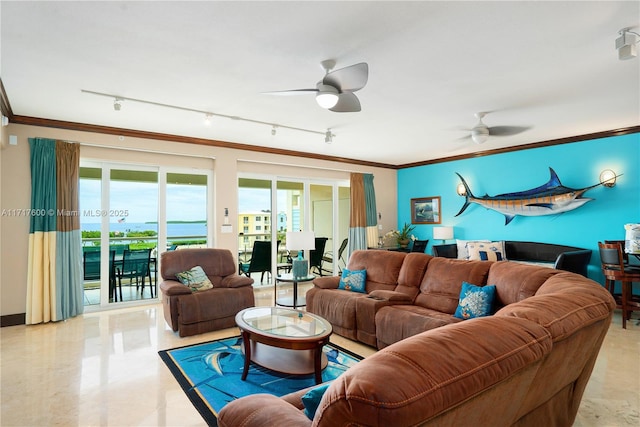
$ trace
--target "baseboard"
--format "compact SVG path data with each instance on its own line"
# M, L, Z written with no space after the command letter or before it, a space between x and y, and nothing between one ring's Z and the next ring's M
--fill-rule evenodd
M0 327L6 327L11 326L22 325L26 324L26 313L18 313L20 314L15 314L0 316Z

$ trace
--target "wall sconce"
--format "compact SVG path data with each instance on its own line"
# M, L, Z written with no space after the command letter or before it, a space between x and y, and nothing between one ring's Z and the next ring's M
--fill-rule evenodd
M466 196L466 190L463 183L459 183L456 188L456 191L459 196Z
M600 183L606 187L610 188L615 186L617 178L617 176L614 171L613 171L609 169L606 169L601 172L599 177Z

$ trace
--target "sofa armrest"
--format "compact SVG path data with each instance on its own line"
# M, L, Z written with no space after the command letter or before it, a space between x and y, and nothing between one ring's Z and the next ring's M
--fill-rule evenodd
M586 250L580 250L564 252L558 255L554 265L555 269L567 271L583 275L583 276L587 277L587 271L589 262L590 262L592 251L584 249Z
M217 420L220 427L242 426L247 427L296 426L311 426L312 422L301 410L281 399L275 396L267 394L255 394L234 400L227 404L220 412Z
M433 245L432 248L432 252L433 256L438 257L442 257L455 259L458 255L457 248L457 244L453 244Z
M221 287L232 288L237 288L246 286L250 286L254 283L254 279L249 277L232 274L223 278L221 282Z
M395 303L412 303L413 299L412 297L406 294L399 292L395 291L381 290L375 290L370 293L369 297L376 299L380 299Z
M160 283L160 288L164 295L168 296L181 295L187 295L192 293L190 288L175 280L166 280Z
M313 283L316 287L324 289L337 289L340 281L340 276L328 276L326 277L318 277L313 280Z

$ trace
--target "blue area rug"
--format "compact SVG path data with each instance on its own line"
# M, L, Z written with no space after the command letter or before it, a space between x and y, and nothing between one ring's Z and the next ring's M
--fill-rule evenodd
M260 393L267 393L280 396L315 385L314 375L288 375L269 370L252 363L246 381L241 380L245 355L241 351L242 338L238 336L169 350L159 351L159 354L191 401L209 425L217 426L216 416L227 403L244 396ZM334 379L363 358L336 345L329 343L322 349L328 360L328 365L322 372L322 381L329 381Z

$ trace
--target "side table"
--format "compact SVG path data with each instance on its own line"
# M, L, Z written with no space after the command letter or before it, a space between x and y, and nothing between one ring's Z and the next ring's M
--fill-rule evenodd
M290 273L285 274L280 274L276 276L276 282L274 286L274 300L276 305L295 308L304 306L306 305L306 301L304 297L298 297L298 282L304 282L311 281L316 277L312 273L304 277L295 277ZM293 283L293 298L289 297L277 298L277 288L278 283Z

